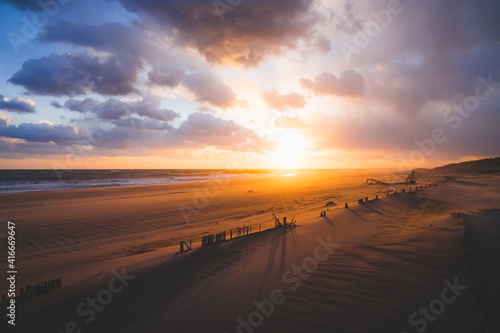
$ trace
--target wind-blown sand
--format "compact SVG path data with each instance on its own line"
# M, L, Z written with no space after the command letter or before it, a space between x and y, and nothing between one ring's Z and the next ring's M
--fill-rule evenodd
M496 282L499 278L500 179L498 175L456 175L445 183L415 192L386 197L384 192L394 187L383 185L365 185L366 178L384 179L384 172L366 171L297 172L294 176L238 179L223 183L206 183L0 195L1 229L6 230L5 219L16 222L19 276L18 287L62 277L63 287L18 304L17 329L22 332L65 332L74 332L179 332L418 332L487 332L498 332L499 292ZM270 230L203 248L194 242L195 251L179 254L179 242L239 226L272 223L272 214L298 219L297 228ZM77 308L88 310L87 298L99 296L107 302L105 291L119 286L112 272L123 269L130 278L105 306L78 316ZM419 307L440 306L438 315L418 315ZM186 220L178 206L191 208L196 203L198 212ZM440 178L439 174L420 174L419 183L424 184ZM376 196L381 198L357 205L357 199ZM319 217L325 209L328 216ZM413 324L408 321L414 312Z

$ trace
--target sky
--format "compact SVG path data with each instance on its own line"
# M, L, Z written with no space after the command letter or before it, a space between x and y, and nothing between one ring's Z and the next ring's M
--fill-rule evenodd
M500 156L500 2L493 0L471 1L451 0L106 0L0 0L0 169L199 168L258 169L281 168L401 168L433 167L451 162Z

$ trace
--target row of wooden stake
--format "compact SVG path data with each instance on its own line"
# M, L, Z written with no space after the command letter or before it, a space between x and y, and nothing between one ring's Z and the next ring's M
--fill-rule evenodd
M19 298L30 298L45 294L49 292L62 286L61 278L59 278L44 282L33 285L28 285L24 288L20 287L20 293ZM4 294L2 294L2 303L6 302L7 300Z
M229 231L229 236L227 230L221 233L208 235L201 237L201 246L208 246L213 244L225 242L225 241L251 234L262 230L262 226L260 223L258 226L258 231L253 229L258 225L238 227ZM294 227L296 224L296 220L287 221L285 216L281 222L275 215L275 228L290 227ZM184 252L188 251L192 249L192 243L193 242L189 241L189 246L186 241L180 241L180 252Z

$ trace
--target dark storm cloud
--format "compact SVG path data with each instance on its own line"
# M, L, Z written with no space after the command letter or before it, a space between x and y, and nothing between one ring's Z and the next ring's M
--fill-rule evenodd
M288 109L299 109L305 107L306 103L305 98L301 95L297 93L281 94L275 89L272 90L264 93L263 92L262 97L269 107L281 111Z
M312 91L316 95L320 96L325 95L351 96L362 96L365 91L365 80L361 74L353 70L346 70L339 75L338 77L331 73L325 72L311 80L312 79L300 79L300 83L303 87Z
M120 0L124 7L130 11L137 13L146 21L153 19L166 33L175 38L178 43L197 49L210 63L249 66L257 66L267 55L278 55L287 50L293 50L298 48L300 42L320 41L316 44L325 45L325 36L318 32L317 26L324 18L317 10L316 6L320 2L313 0L277 0L273 1L261 0L243 1L233 8L223 13L213 5L217 2L202 0L183 1L169 0L164 1L154 0Z
M19 98L9 100L2 95L0 95L0 110L4 110L17 113L36 113L36 109L35 108L34 103L30 103L27 101L23 99Z
M28 93L40 95L61 96L73 96L87 94L93 92L103 95L126 95L137 91L134 87L139 72L142 68L142 63L134 57L100 57L82 53L72 54L58 54L54 53L49 56L25 61L21 69L7 81L24 87Z
M75 127L70 125L62 124L38 123L37 124L31 123L23 123L17 126L13 125L5 127L0 127L0 136L10 138L22 139L31 142L53 142L57 144L74 144L84 139L86 137Z

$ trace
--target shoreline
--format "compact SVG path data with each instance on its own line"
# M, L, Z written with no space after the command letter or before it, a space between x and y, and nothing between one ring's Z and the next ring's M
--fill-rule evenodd
M115 188L122 188L142 186L169 185L199 183L224 180L241 179L249 179L267 177L283 176L286 174L325 174L329 172L342 173L350 174L360 172L373 172L377 173L384 172L391 172L393 169L247 169L237 172L231 172L226 169L185 169L180 170L176 169L141 169L138 171L155 171L159 170L164 171L221 171L217 175L211 176L200 176L201 179L194 179L196 176L191 177L187 176L175 176L180 179L168 179L164 177L114 178L79 179L73 180L70 178L64 180L45 182L37 180L28 181L24 181L17 184L10 184L0 185L6 188L9 186L24 185L35 187L40 184L41 189L17 190L14 192L0 191L0 195L16 194L38 192L46 192L63 191L92 189ZM116 184L91 185L86 185L85 182L96 181L116 182ZM43 189L43 186L57 185L76 186L73 188L67 188ZM6 169L1 171L54 171L49 169L28 169L12 170ZM110 169L82 169L76 171L114 171ZM136 181L144 184L127 184L126 181ZM154 183L158 179L165 179L164 182ZM130 169L119 169L119 171L130 171ZM123 185L117 182L123 180ZM81 186L76 185L81 181ZM149 180L153 183L148 183Z

